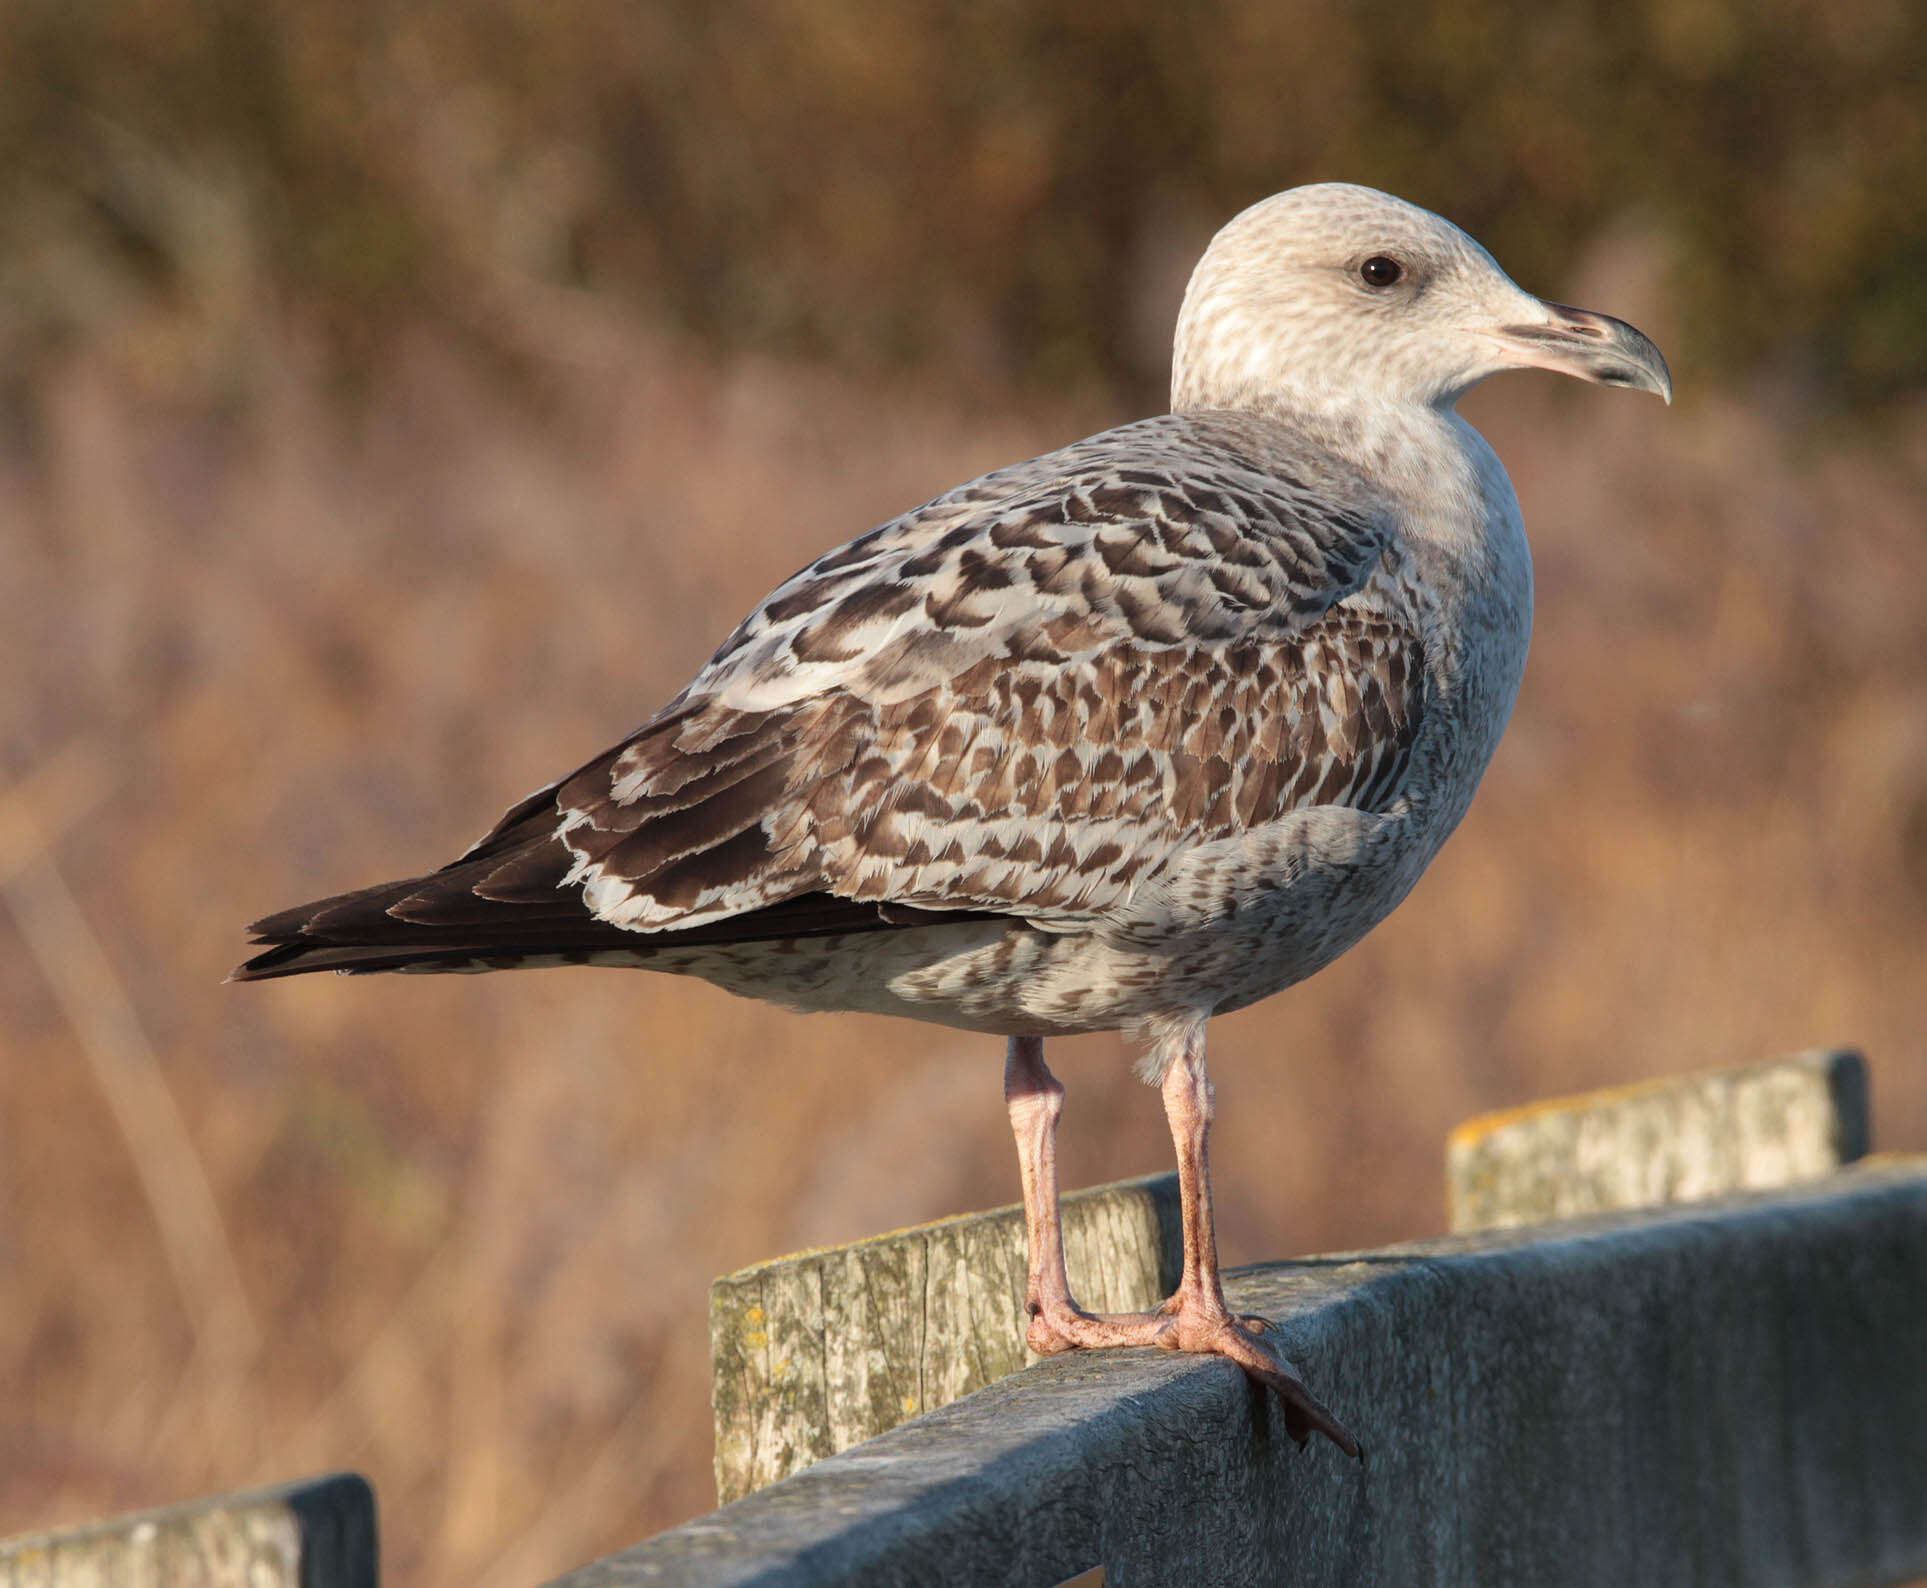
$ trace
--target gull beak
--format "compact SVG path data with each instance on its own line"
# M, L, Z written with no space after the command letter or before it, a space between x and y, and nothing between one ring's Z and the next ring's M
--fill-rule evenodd
M1648 390L1671 402L1672 385L1666 361L1652 341L1630 324L1608 316L1543 300L1534 300L1545 315L1540 321L1502 326L1486 334L1504 350L1509 366L1547 369L1597 383Z

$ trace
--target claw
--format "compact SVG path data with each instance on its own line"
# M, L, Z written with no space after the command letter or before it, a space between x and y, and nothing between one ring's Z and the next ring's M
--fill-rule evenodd
M1188 1308L1175 1297L1153 1312L1120 1315L1088 1313L1077 1307L1041 1307L1033 1313L1027 1334L1031 1349L1044 1356L1075 1350L1146 1346L1223 1356L1240 1366L1252 1380L1274 1391L1283 1405L1286 1432L1302 1449L1314 1431L1324 1434L1349 1455L1362 1460L1359 1442L1309 1391L1274 1345L1261 1338L1271 1326L1256 1315L1232 1315L1194 1301Z
M1351 1457L1362 1460L1362 1450L1356 1438L1311 1393L1293 1371L1289 1362L1268 1342L1262 1342L1244 1330L1245 1320L1226 1317L1215 1328L1207 1324L1204 1335L1185 1340L1185 1348L1224 1356L1241 1366L1250 1378L1274 1391L1284 1406L1286 1432L1302 1449L1313 1430L1323 1434Z

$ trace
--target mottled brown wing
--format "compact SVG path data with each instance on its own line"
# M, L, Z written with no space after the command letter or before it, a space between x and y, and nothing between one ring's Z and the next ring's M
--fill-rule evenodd
M633 737L513 808L481 843L440 871L283 912L256 925L264 951L238 973L249 978L321 968L482 967L601 955L650 932L657 942L696 943L876 930L988 914L1066 926L1121 908L1137 888L1197 846L1320 803L1379 809L1396 797L1423 707L1426 671L1413 595L1382 513L1345 468L1252 416L1184 415L1138 422L970 483L829 553L771 593L678 698Z
M1335 604L1291 640L1204 646L1107 638L1074 659L1030 667L991 657L949 680L901 700L873 704L843 690L763 714L694 702L560 788L557 801L575 814L565 834L597 916L631 925L683 927L813 892L928 910L988 910L1051 923L1115 911L1138 885L1187 849L1322 803L1378 810L1395 797L1421 710L1424 667L1410 626L1362 601Z
M1169 416L1121 428L965 486L822 557L766 598L677 699L635 736L515 811L465 862L514 844L551 798L590 914L623 927L678 932L744 917L805 895L877 906L1012 913L1049 925L1115 911L1141 881L1188 849L1312 803L1375 804L1393 796L1420 714L1425 672L1409 590L1380 511L1308 451L1304 474L1278 463L1275 432L1226 416ZM507 856L478 892L504 903L535 901L555 886L549 860Z

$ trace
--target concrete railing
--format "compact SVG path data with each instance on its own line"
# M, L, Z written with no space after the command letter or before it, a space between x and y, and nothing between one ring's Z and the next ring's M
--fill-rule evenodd
M1589 1207L1647 1198L1709 1197L1245 1270L1227 1278L1233 1306L1277 1320L1287 1354L1367 1446L1360 1465L1323 1443L1294 1447L1273 1404L1228 1363L1146 1351L1057 1358L1019 1371L842 1452L822 1456L907 1401L923 1407L968 1381L947 1328L904 1331L905 1304L886 1286L874 1312L897 1354L864 1357L868 1315L830 1296L844 1277L884 1276L906 1294L950 1286L937 1318L994 1311L1012 1264L1003 1214L982 1215L736 1274L718 1285L719 1475L743 1489L814 1460L715 1513L557 1580L553 1588L1066 1583L1151 1584L1734 1585L1738 1588L1857 1588L1927 1577L1927 1158L1849 1162L1866 1148L1864 1073L1852 1055L1824 1054L1476 1120L1454 1135L1455 1210L1496 1225L1587 1179ZM1154 1291L1165 1255L1164 1190L1152 1181L1087 1198L1086 1255L1111 1253ZM1671 1168L1604 1173L1613 1140ZM728 1475L721 1449L730 1420L747 1463ZM9 1572L0 1544L0 1584L81 1580ZM303 1574L264 1582L364 1582Z
M1101 1565L1111 1587L1278 1583L1601 1585L1699 1583L1794 1588L1896 1583L1927 1572L1927 1161L1862 1165L1802 1188L1537 1228L1490 1232L1243 1271L1226 1287L1233 1306L1278 1320L1287 1353L1366 1445L1362 1467L1321 1443L1299 1452L1272 1406L1229 1364L1143 1352L1054 1359L817 1464L696 1522L559 1580L555 1588L629 1588L633 1585L1054 1584Z
M716 1281L710 1297L717 1490L724 1503L1017 1372L1027 1364L1021 1321L1027 1274L1022 1208L1011 1206L767 1262ZM1447 1156L1448 1197L1455 1232L1650 1207L1802 1182L1838 1169L1867 1151L1868 1105L1864 1063L1852 1052L1823 1050L1765 1063L1546 1101L1468 1121L1452 1133ZM1099 1312L1149 1309L1175 1288L1181 1253L1177 1177L1167 1174L1073 1193L1064 1199L1065 1247L1074 1293Z

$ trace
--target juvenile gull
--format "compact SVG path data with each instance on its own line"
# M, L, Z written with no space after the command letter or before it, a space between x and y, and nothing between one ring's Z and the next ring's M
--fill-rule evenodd
M1351 947L1403 898L1465 812L1510 714L1528 648L1532 573L1516 498L1497 457L1454 407L1474 383L1505 368L1538 367L1671 396L1662 355L1629 324L1526 295L1468 235L1431 213L1362 186L1298 187L1252 206L1217 234L1191 278L1176 329L1171 414L1128 424L964 485L828 553L771 593L681 692L629 738L512 808L489 835L441 871L308 904L261 920L241 980L317 971L477 971L582 962L684 973L796 1008L897 1014L1008 1037L1004 1090L1018 1149L1029 1235L1028 1340L1037 1351L1148 1344L1227 1356L1279 1394L1294 1438L1318 1429L1355 1455L1356 1441L1307 1390L1256 1320L1230 1316L1219 1283L1206 1152L1214 1099L1203 1056L1206 1020L1298 983ZM1045 1036L1118 1028L1146 1044L1138 1073L1161 1088L1181 1175L1185 1259L1178 1291L1148 1315L1091 1315L1070 1296L1058 1223L1055 1134L1064 1092L1042 1059Z

